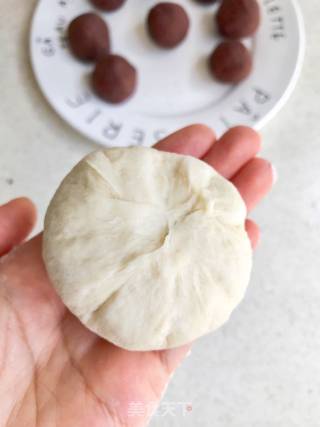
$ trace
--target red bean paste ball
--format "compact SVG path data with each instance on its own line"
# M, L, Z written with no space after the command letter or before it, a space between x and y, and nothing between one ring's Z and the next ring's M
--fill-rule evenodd
M100 59L96 64L96 66L92 76L92 83L95 93L104 100L111 103L120 103L128 99L135 91L137 83L137 71L126 59L118 55L109 55Z
M212 75L218 80L225 83L238 83L248 77L252 69L252 58L248 49L239 41L225 41L218 45L209 58L209 65Z
M68 35L70 48L73 54L79 59L87 61L95 61L100 57L109 53L110 49L110 39L108 27L102 18L93 13L86 13L75 18L70 24L68 30Z
M221 0L196 0L198 3L206 5L212 5L216 3L219 3L217 2Z
M150 10L147 20L148 27L150 35L155 42L160 46L164 48L173 48L180 44L186 37L189 30L190 24L189 17L183 7L175 3L165 2L158 4Z
M109 12L116 10L122 7L126 0L91 0L91 3L98 8L99 8L102 10Z
M260 23L260 8L257 0L224 0L218 10L216 17L219 31L222 35L232 39L236 39L251 36L257 31Z

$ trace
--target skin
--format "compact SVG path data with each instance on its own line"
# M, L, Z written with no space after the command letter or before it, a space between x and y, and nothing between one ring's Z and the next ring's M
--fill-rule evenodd
M146 426L150 417L150 403L159 402L171 375L180 364L190 350L191 344L175 350L147 352L127 352L101 339L82 326L78 320L66 310L50 284L41 257L41 235L25 242L35 222L36 216L35 206L28 199L20 198L0 207L0 302L0 425L8 427L72 427L76 422L77 427L137 427ZM250 212L273 186L273 169L268 161L255 157L261 148L260 136L250 128L239 127L229 130L218 142L212 130L202 125L194 125L178 132L155 145L158 149L195 156L206 161L237 186ZM258 226L248 219L245 225L253 246L257 245L259 238ZM131 402L138 402L142 410L134 415Z

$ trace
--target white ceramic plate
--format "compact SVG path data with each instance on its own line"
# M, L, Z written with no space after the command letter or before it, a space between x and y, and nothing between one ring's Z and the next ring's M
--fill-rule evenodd
M186 41L176 49L169 51L160 49L151 42L146 32L144 23L147 12L157 0L128 0L123 8L113 13L101 13L111 28L113 51L126 56L139 70L139 86L136 95L128 102L119 106L112 106L98 99L90 89L89 78L93 65L80 63L69 52L65 36L68 23L78 15L94 9L88 0L40 0L35 12L31 32L30 44L33 69L42 91L53 108L73 127L93 140L107 146L139 145L150 145L163 136L183 126L193 123L206 123L220 134L232 125L241 124L261 128L280 108L287 100L295 85L302 65L304 46L304 31L301 13L295 0L261 0L262 24L256 36L244 42L252 49L254 60L254 71L248 79L236 86L220 84L210 77L206 66L208 56L220 39L214 27L214 16L217 6L202 6L191 0L175 0L186 8L192 21L191 29Z

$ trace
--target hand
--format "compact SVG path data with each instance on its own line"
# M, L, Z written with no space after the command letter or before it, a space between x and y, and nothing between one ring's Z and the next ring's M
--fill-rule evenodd
M35 210L31 202L26 199L18 199L0 207L0 271L0 425L8 427L95 427L146 426L152 404L159 401L171 375L189 351L190 345L172 350L148 352L129 352L116 347L90 332L65 308L49 282L41 257L41 235L23 244L35 221ZM272 187L273 181L272 167L267 161L255 157L260 149L259 136L251 129L240 127L229 130L219 141L215 141L214 133L205 126L195 125L177 132L156 145L157 149L191 155L203 159L236 185L250 212ZM248 219L245 225L254 248L260 236L258 226Z

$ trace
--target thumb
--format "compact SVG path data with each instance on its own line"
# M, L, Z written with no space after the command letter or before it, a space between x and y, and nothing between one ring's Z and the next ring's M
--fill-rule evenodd
M106 341L99 339L92 348L82 368L86 373L87 378L91 378L90 384L94 384L94 390L109 411L118 421L117 425L124 425L132 427L145 427L160 403L174 372L190 351L191 343L175 349L143 352L135 351L126 351Z

